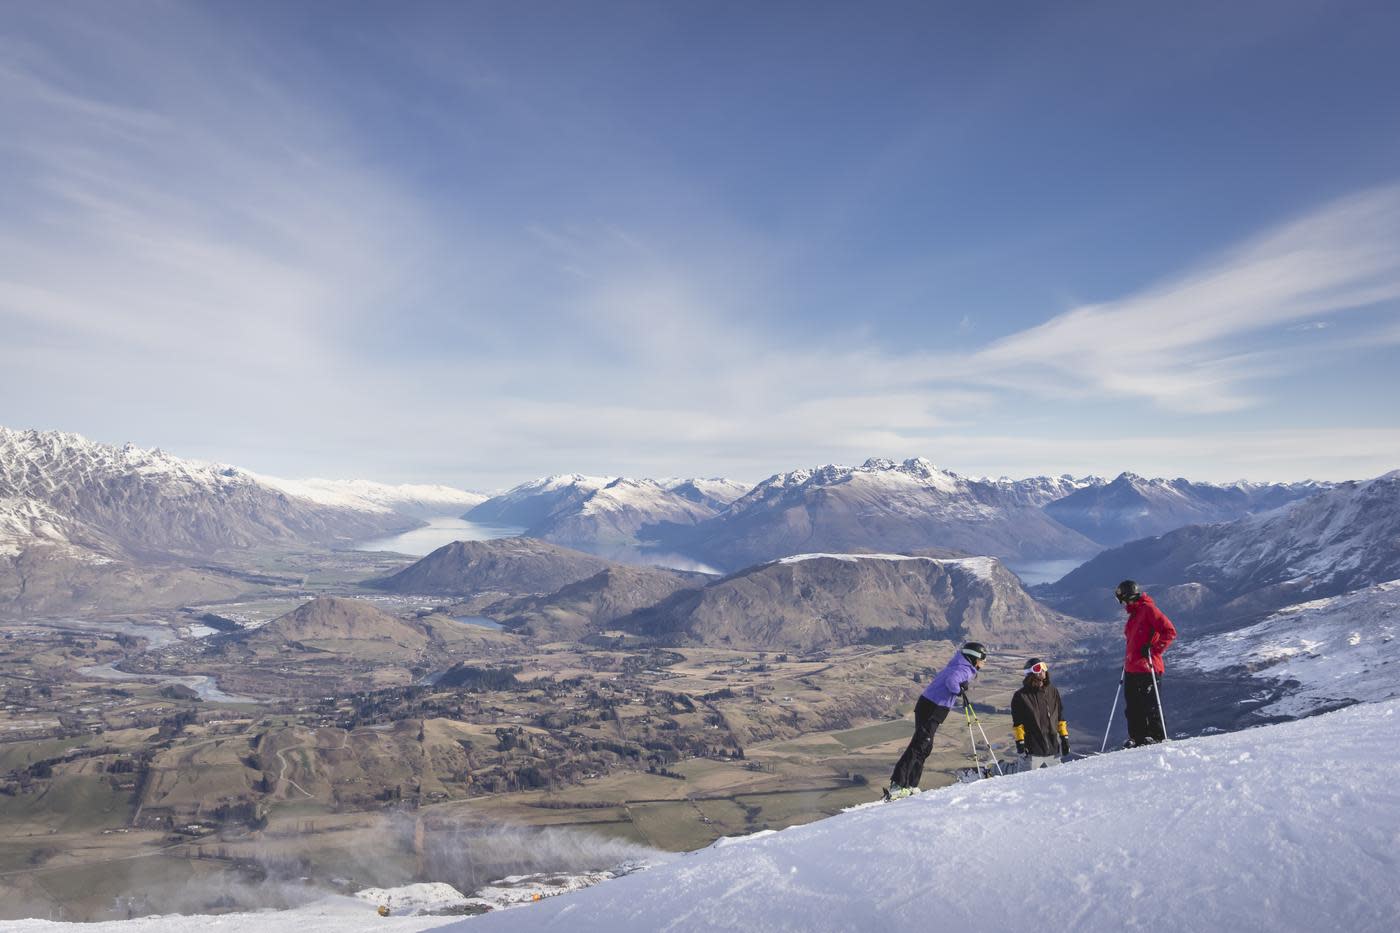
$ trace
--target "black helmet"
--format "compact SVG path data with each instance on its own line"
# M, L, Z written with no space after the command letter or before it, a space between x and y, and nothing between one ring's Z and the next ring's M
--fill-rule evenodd
M983 644L976 642L968 642L961 647L960 652L970 661L986 660L987 655L987 650Z
M1122 581L1116 588L1114 595L1120 603L1126 604L1142 597L1142 592L1138 584L1134 581L1130 579Z

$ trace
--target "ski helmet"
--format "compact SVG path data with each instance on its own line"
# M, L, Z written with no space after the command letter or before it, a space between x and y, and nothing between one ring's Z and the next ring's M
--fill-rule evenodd
M960 652L970 661L986 660L987 654L985 646L977 642L968 642L961 647Z
M1023 675L1040 674L1048 674L1049 665L1037 657L1026 661L1023 671Z
M1130 579L1121 582L1115 590L1115 597L1121 603L1126 604L1138 599L1142 596L1142 592L1138 584L1134 581Z

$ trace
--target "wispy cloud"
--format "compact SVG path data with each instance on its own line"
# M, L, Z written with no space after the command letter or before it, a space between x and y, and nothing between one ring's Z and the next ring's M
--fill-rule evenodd
M1077 308L1030 329L998 341L967 358L955 369L966 377L1073 394L1089 391L1146 399L1170 410L1222 413L1254 404L1244 387L1263 373L1254 367L1259 357L1248 352L1252 335L1305 318L1339 314L1400 298L1400 187L1386 187L1345 198L1246 243L1200 269L1120 300Z
M435 62L444 75L461 68L472 102L498 94L531 117L477 128L450 94L428 105L466 152L491 126L508 128L532 174L512 176L509 145L495 175L478 164L432 173L385 157L379 126L350 108L364 84L316 95L311 65L210 20L202 9L172 4L140 22L60 23L52 35L79 34L87 59L37 39L0 39L0 118L19 131L0 136L0 166L7 183L0 230L0 423L67 428L165 446L280 474L361 472L385 479L433 479L492 486L563 468L605 473L730 472L749 479L801 464L923 454L954 468L985 471L1093 469L1181 462L1190 440L1105 442L1071 424L1064 407L1203 413L1204 430L1269 401L1269 386L1328 355L1365 344L1354 328L1331 327L1347 314L1400 298L1400 188L1373 189L1322 207L1185 270L1129 295L1079 307L964 353L948 350L1005 330L991 307L958 308L956 295L939 297L944 331L901 324L877 287L817 327L791 289L807 236L831 246L840 223L761 228L678 167L608 143L611 120L556 114L506 76L481 83L492 63ZM1236 449L1234 464L1288 462L1287 441L1363 453L1356 438L1299 431ZM573 133L586 136L596 178L539 149ZM155 23L179 25L182 42L154 41ZM548 191L517 206L509 198L544 180ZM839 216L852 192L831 192ZM1400 455L1389 434L1377 449Z

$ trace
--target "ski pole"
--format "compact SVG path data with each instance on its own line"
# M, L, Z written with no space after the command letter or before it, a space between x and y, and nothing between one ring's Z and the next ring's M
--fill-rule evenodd
M974 714L973 719L982 735L984 741L987 745L992 762L997 771L998 775L1005 776L1002 770L991 743L979 720Z
M1153 693L1156 698L1159 711L1159 721L1161 725L1163 734L1163 741L1167 741L1168 737L1163 708L1157 681L1155 674L1155 668L1149 657L1148 663L1149 671L1152 675Z
M965 700L964 709L969 722L969 728L970 738L972 734L972 728L974 724L981 733L984 742L987 746L992 763L999 775L1004 775L991 743L970 702ZM978 762L979 777L982 771L980 759L980 755L976 750L976 742L973 738L974 756Z
M973 722L969 704L964 696L963 707L968 728L972 755L978 775L979 779L984 777L982 764L977 750L976 741L973 731Z
M1120 678L1106 727L1103 742L1101 749L1101 753L1106 751L1108 738L1116 708L1119 696L1121 693L1124 683L1124 676L1120 673Z

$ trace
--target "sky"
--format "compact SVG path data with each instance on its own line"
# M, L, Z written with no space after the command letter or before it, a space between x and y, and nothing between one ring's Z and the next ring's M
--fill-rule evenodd
M72 431L285 476L358 477L492 490L548 473L759 478L801 466L920 456L967 476L1135 472L1218 481L1364 478L1400 467L1400 6L1385 2L1039 3L96 2L0 3L0 425Z

